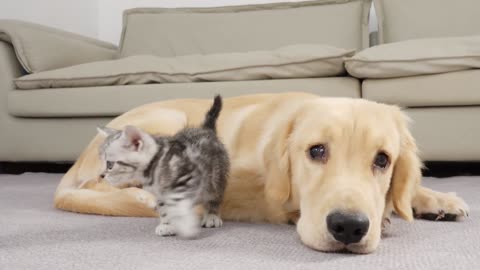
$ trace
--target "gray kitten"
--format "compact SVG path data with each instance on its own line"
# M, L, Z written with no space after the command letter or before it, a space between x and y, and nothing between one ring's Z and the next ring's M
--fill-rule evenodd
M113 185L121 185L131 183L135 180L140 181L144 189L150 191L157 197L160 222L156 229L156 233L163 236L179 234L184 237L194 237L198 232L198 218L194 211L194 206L200 204L206 209L200 224L205 227L218 227L223 224L218 214L220 205L222 201L230 165L226 149L216 134L216 121L222 108L222 100L220 96L216 96L212 106L206 115L203 125L197 128L185 128L173 136L153 136L133 126L126 126L122 131L109 128L99 128L99 132L107 137L100 147L100 158L104 161L105 167L102 177Z

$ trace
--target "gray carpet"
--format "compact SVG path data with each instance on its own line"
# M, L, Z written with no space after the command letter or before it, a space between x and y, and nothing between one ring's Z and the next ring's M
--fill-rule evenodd
M252 224L227 222L221 229L204 229L199 240L181 240L174 238L161 238L153 235L157 220L150 218L119 218L77 214L55 210L52 205L53 192L61 176L54 174L25 174L20 176L0 175L0 269L10 270L21 269L247 269L479 269L480 251L480 177L462 177L442 179L425 179L425 185L443 191L456 190L471 206L471 218L462 223L417 221L410 225L395 217L392 221L392 226L376 252L368 255L330 254L313 251L303 246L297 236L293 226L283 225Z

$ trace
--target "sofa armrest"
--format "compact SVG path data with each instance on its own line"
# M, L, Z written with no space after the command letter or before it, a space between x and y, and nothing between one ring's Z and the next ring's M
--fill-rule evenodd
M23 69L16 56L12 45L10 43L6 42L0 40L0 103L0 113L3 113L3 109L6 109L7 96L9 91L15 89L14 80L19 77L25 75L26 71Z
M7 42L13 45L17 58L26 72L33 73L66 67L85 63L112 59L116 56L117 48L115 45L61 30L26 22L13 20L0 20L0 40Z
M20 77L26 73L26 72L22 67L15 55L12 45L6 42L0 41L0 138L3 138L2 130L6 130L4 125L5 119L8 115L8 93L15 89L14 79Z

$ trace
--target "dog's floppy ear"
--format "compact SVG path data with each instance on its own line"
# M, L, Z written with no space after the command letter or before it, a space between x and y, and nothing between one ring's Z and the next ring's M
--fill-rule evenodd
M418 150L415 141L408 128L408 117L398 110L398 112L401 116L397 119L398 127L400 131L401 146L399 156L395 162L390 190L390 197L393 203L393 206L397 214L407 221L412 221L413 219L412 207L411 202L417 187L420 183L422 175L421 170L423 165L418 155Z
M276 123L271 131L271 132L263 152L263 158L266 168L266 176L264 189L266 198L269 203L280 205L284 203L289 199L291 190L291 177L290 164L289 143L289 139L294 127L296 113L292 113L287 119L284 118Z

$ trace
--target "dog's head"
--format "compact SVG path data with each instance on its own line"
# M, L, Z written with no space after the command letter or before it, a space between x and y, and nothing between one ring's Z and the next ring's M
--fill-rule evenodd
M267 200L271 203L279 203L290 209L300 209L300 218L297 224L297 230L303 243L316 250L329 251L347 250L357 253L369 253L376 249L380 240L383 220L394 208L397 214L407 220L412 220L411 200L416 186L421 176L421 162L417 155L417 148L408 128L408 119L398 107L361 100L334 98L321 98L321 99L304 102L297 106L291 105L287 117L272 130L270 140L264 151L264 158L268 171L265 188Z

